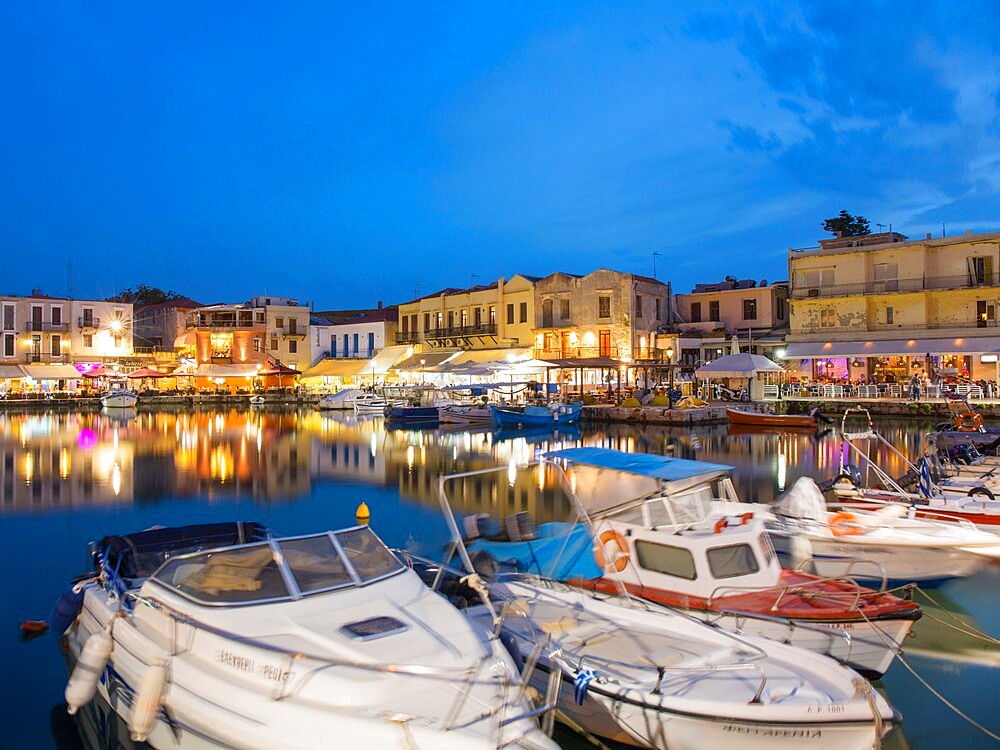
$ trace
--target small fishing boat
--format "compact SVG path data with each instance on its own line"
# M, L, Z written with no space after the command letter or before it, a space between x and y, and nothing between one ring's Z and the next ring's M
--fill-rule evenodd
M357 395L354 400L353 408L356 414L383 415L387 406L403 406L404 400L397 400L389 401L382 396L371 392L365 392Z
M741 427L752 427L775 428L789 430L815 430L818 425L818 418L812 414L797 415L793 414L780 415L746 411L737 409L726 408L726 412L730 425Z
M258 394L256 394L249 397L249 404L254 407L261 407L265 405L266 401L265 396Z
M304 536L274 538L257 523L222 523L151 530L106 538L92 546L97 571L67 589L57 605L53 631L63 634L71 675L65 692L70 713L91 709L92 700L99 702L104 717L124 719L133 740L155 748L314 748L329 745L332 737L345 747L505 747L554 750L555 745L536 728L514 663L498 639L472 624L402 563L367 526Z
M475 563L462 542L462 535L445 493L449 482L464 487L487 470L444 477L437 483L442 506L465 572L468 605L462 610L470 620L498 630L522 667L532 687L556 704L559 716L586 733L634 745L682 750L735 746L757 750L814 748L834 750L872 748L900 717L882 697L853 671L824 656L772 640L725 631L665 607L630 596L609 595L523 573L491 575L488 565ZM442 570L435 580L446 580Z
M315 407L318 410L353 410L356 397L363 392L357 389L346 389L336 393L324 395L317 403Z
M439 421L439 407L433 406L387 405L383 413L388 423L419 425L436 425Z
M468 424L472 425L491 424L493 416L491 406L479 404L452 404L440 408L439 417L441 424Z
M570 424L576 423L584 402L578 401L570 403L564 403L554 402L541 405L529 404L522 407L509 407L491 406L493 424L498 427L514 427L518 428Z
M993 560L1000 559L1000 536L978 529L969 522L959 524L918 517L912 508L900 503L890 503L874 508L849 503L830 508L813 480L801 476L789 490L772 504L773 515L766 523L768 533L779 555L795 564L805 559L818 574L832 576L848 574L862 581L887 582L893 585L914 582L926 588L954 579L974 575Z
M138 397L136 393L127 387L126 381L122 380L111 380L108 384L108 390L100 395L100 399L102 406L112 408L131 408L137 405Z
M470 550L486 550L501 562L514 562L515 568L601 592L630 594L677 609L735 632L770 637L834 657L869 677L878 678L887 670L921 611L911 599L864 587L841 571L823 577L781 566L764 530L767 506L735 503L730 466L649 454L630 454L601 448L571 448L547 452L544 460L554 462L583 524L548 523L536 533L530 521L505 524L507 540L477 539L469 544Z

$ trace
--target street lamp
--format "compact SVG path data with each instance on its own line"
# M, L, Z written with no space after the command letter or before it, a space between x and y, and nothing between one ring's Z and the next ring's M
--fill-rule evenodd
M674 377L673 362L672 362L674 351L672 347L668 346L666 353L668 361L668 396L669 406L671 409L673 405Z

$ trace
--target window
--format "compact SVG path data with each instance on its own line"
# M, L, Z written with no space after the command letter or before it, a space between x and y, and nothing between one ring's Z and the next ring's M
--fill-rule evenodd
M496 325L496 306L489 306L489 323L491 326Z
M418 315L413 313L410 317L411 323L411 333L417 333L417 327Z
M874 291L879 292L893 292L898 291L898 268L896 263L890 264L882 263L873 265Z
M775 298L776 319L780 321L786 320L788 317L788 307L787 298L780 296Z
M401 332L404 334L408 333L409 329L409 316L403 316L401 323L402 323Z
M272 337L270 341L270 349L273 351L278 349L278 338L276 337Z
M369 332L367 336L367 356L369 357L373 356L374 351L375 347L375 332Z
M15 339L14 334L4 334L3 339L3 355L6 357L14 357L14 341Z
M604 296L600 296L598 299L598 317L600 318L607 319L611 317L611 312L610 297Z
M658 321L662 320L661 309L661 300L658 296L655 300L655 319Z
M297 341L291 339L288 343L288 350L290 354L297 353Z
M454 329L454 311L447 311L447 329Z
M330 352L330 357L335 358L337 357L337 340L335 335L330 335L330 347L329 354Z
M825 308L820 311L820 326L824 328L836 327L836 320L834 308Z
M50 340L51 350L51 356L61 356L61 336L57 334L52 335Z
M736 544L708 549L706 554L712 575L718 579L748 575L759 571L759 566L750 544Z
M702 318L702 307L700 302L692 302L691 305L691 309L690 314L691 322L701 322Z
M560 315L561 319L566 320L570 319L570 299L561 299L560 302Z
M528 323L528 306L527 302L520 302L519 305L519 323Z
M468 309L463 308L460 312L460 327L464 328L468 327Z
M114 348L120 348L122 345L122 336L119 334L115 334L113 337L113 344Z
M265 324L265 311L261 310L257 310L259 311L255 311L255 319L257 324Z
M476 307L474 310L474 316L473 314L474 322L474 326L479 327L482 325L482 308Z
M436 329L440 330L443 326L443 313L439 312L435 316L436 325Z
M429 313L424 313L424 331L429 331L431 328L431 321Z
M93 334L82 334L82 343L83 347L88 348L93 348Z
M280 330L284 328L284 321L283 317L277 317L275 323L277 328Z
M53 307L51 311L51 323L55 326L61 326L62 322L61 318L62 308L60 307Z
M743 320L757 320L757 299L743 299Z
M3 315L2 322L3 330L9 331L15 329L15 306L12 304L3 304Z
M890 325L894 324L894 309L891 307L886 307L886 324Z
M297 319L293 318L288 319L289 331L290 334L297 334Z
M353 347L354 355L358 357L359 351L359 334L355 333L353 336Z
M992 257L971 257L967 258L967 263L969 280L969 284L974 286L992 283Z
M257 336L252 339L252 351L260 354L263 350L263 342L261 337Z
M995 320L995 305L989 303L985 300L977 300L977 312L976 319L977 327L985 327L993 325Z
M688 580L696 580L697 574L693 557L688 549L641 540L637 540L635 544L636 554L640 568Z
M345 333L342 338L344 357L350 357L349 339L349 335Z
M507 324L514 324L514 305L515 304L511 303L507 305L507 309L506 320Z
M816 289L820 287L826 287L833 286L835 282L834 269L832 268L820 268L796 272L795 286Z
M542 303L542 327L547 328L553 326L553 307L554 303L552 299L545 299Z
M603 329L598 332L599 346L599 356L604 357L612 356L611 345L611 332L607 329Z
M83 308L82 313L82 326L87 327L94 327L94 308Z
M718 300L713 301L709 301L709 321L717 322L720 321L720 304Z
M639 294L635 294L635 314L636 318L643 318L643 313L642 298Z
M31 330L38 331L42 330L43 308L39 305L31 305Z

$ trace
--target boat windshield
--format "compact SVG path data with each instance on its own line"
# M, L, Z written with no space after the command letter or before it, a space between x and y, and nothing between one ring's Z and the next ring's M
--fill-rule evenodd
M715 498L715 494L710 484L702 484L682 492L667 494L648 504L650 516L649 521L650 525L657 526L688 525L703 521L711 516L712 504Z
M215 605L238 605L297 598L329 590L362 585L400 571L404 567L367 526L342 531L275 540L172 557L152 575L152 580L199 603Z

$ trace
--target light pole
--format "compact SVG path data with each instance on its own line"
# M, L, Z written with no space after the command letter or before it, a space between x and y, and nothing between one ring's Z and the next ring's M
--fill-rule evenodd
M669 408L673 408L674 374L673 365L672 358L673 360L674 351L672 346L668 346L666 353L668 361L668 394Z

